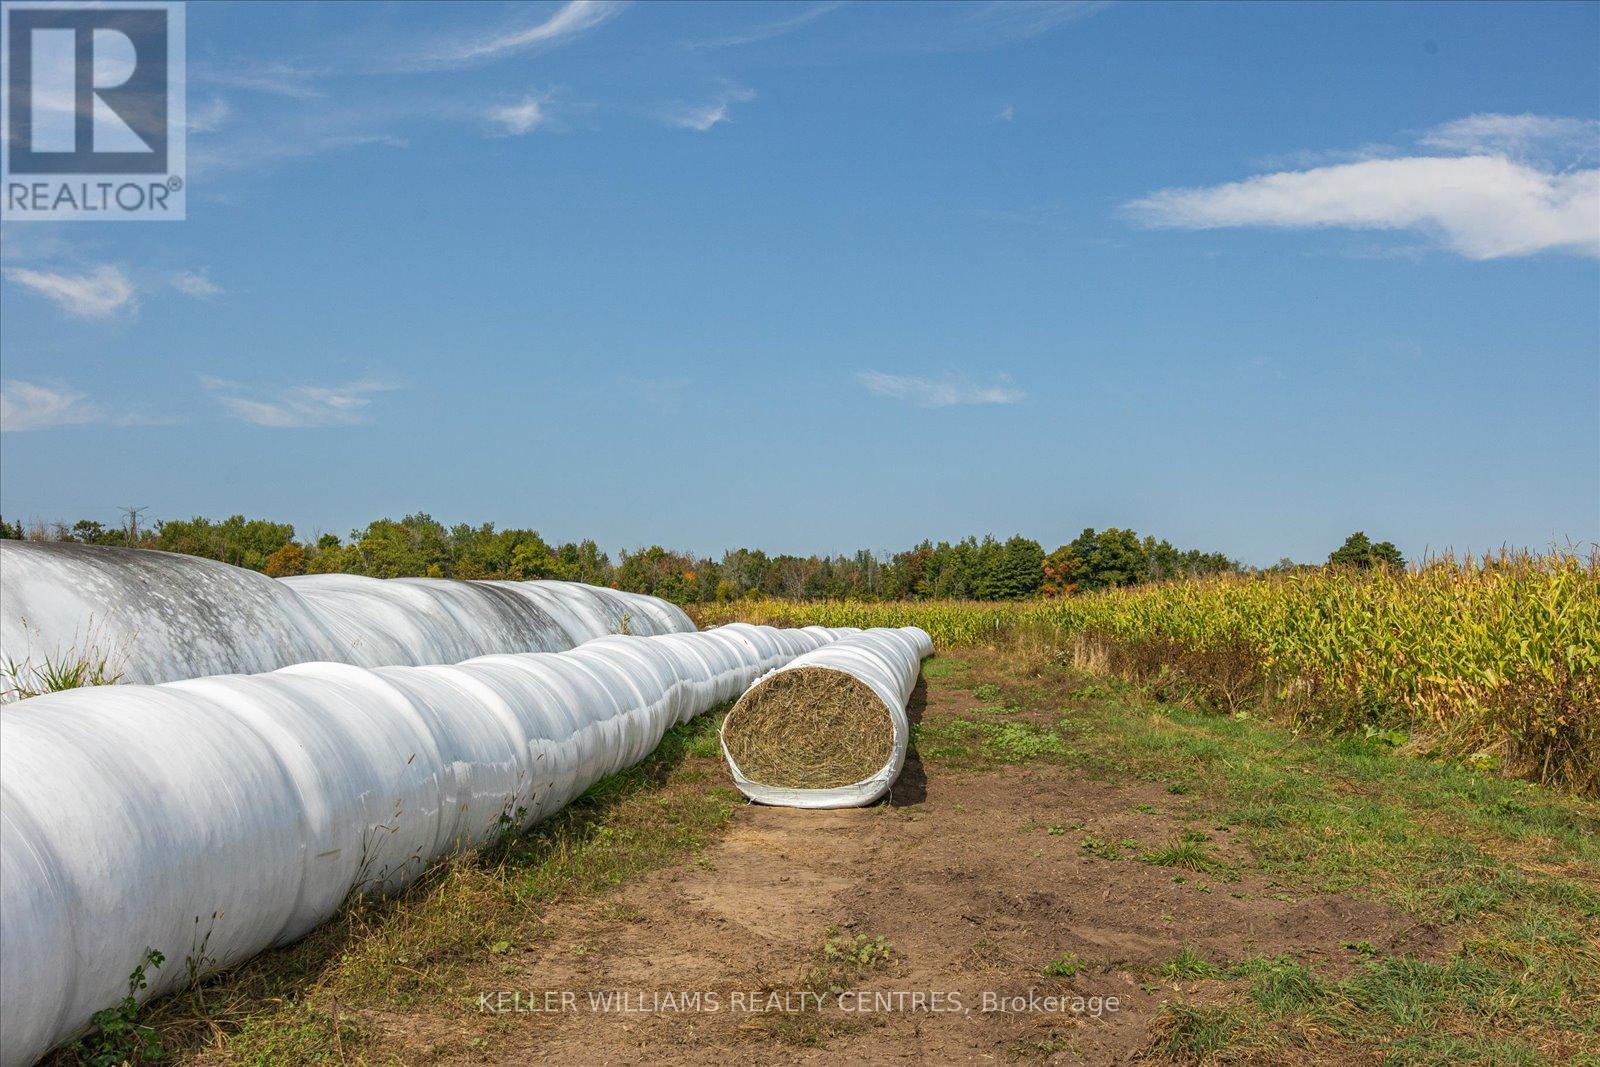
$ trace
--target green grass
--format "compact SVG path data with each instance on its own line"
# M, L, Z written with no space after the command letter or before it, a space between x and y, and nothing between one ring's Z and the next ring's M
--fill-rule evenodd
M1060 762L1071 756L1072 751L1057 731L1049 726L1027 721L997 721L961 718L935 725L921 724L913 729L912 742L920 757L938 759L946 769L984 769L995 766L1028 764L1035 761ZM974 713L983 714L987 709L979 708Z
M1222 968L1204 958L1193 949L1185 945L1174 958L1162 965L1159 972L1162 977L1169 980L1188 981L1222 978L1223 974Z
M1167 846L1141 855L1142 861L1159 866L1172 867L1201 873L1225 871L1227 866L1217 859L1209 847L1203 842L1188 840L1178 840Z
M1352 942L1349 974L1326 974L1290 957L1214 963L1185 950L1159 970L1168 981L1224 982L1222 1003L1169 1002L1157 1028L1151 1051L1180 1060L1374 1057L1405 1063L1600 1061L1600 806L1590 800L1484 772L1465 762L1398 756L1391 738L1299 732L1248 716L1226 716L1144 697L1136 687L1089 682L1056 659L1018 652L973 653L962 683L1016 711L1007 726L1027 727L1029 743L997 743L1000 729L986 713L926 718L919 732L929 773L1033 762L1059 763L1112 783L1138 778L1166 789L1182 818L1231 831L1230 859L1223 860L1206 832L1191 831L1158 846L1086 836L1079 843L1085 853L1106 859L1127 858L1230 880L1251 872L1295 893L1344 892L1374 897L1443 932L1459 948L1437 960L1385 955L1366 942Z

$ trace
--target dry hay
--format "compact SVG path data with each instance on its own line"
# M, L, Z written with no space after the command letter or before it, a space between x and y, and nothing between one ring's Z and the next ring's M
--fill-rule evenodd
M893 722L881 699L865 684L843 671L817 667L802 667L777 673L745 694L728 714L723 727L723 740L728 753L747 779L766 786L815 789L838 787L860 782L882 769L891 759L894 746Z

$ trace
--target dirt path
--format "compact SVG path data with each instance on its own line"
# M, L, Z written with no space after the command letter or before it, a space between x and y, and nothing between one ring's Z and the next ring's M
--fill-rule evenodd
M1113 1063L1134 1059L1150 1044L1157 1008L1176 988L1159 970L1185 946L1218 962L1286 953L1336 972L1349 964L1349 942L1365 941L1382 953L1434 954L1440 935L1371 900L1339 895L1293 895L1249 873L1232 882L1116 855L1118 841L1160 846L1202 826L1188 800L1151 783L1107 784L1051 764L927 776L913 759L886 806L822 813L755 807L740 809L724 838L687 864L654 873L608 894L552 908L538 941L507 956L499 989L485 988L497 1039L471 1060L505 1062L725 1062L759 1056L761 1062L960 1062L1061 1057ZM828 968L821 951L829 937L884 937L893 949L887 965ZM429 1033L420 1020L394 1018L390 1034L420 1058L458 1059L461 1031ZM917 697L912 710L936 720L970 712L970 691L935 685ZM1225 828L1206 826L1214 856L1244 858ZM1045 968L1064 957L1082 964L1070 977L1047 977Z

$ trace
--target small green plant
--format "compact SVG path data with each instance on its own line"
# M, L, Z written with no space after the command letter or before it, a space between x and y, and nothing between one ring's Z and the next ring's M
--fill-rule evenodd
M1093 836L1086 836L1080 844L1081 849L1087 854L1110 860L1120 859L1124 852L1135 850L1139 847L1138 842L1132 839L1123 839L1119 841L1106 841Z
M80 654L68 655L56 661L46 656L38 666L29 661L18 663L8 658L0 672L4 679L3 697L13 700L25 699L49 693L79 688L114 684L120 680L121 672L108 657L91 650Z
M1382 729L1368 724L1364 730L1364 737L1369 743L1380 746L1394 748L1402 746L1409 740L1409 736L1403 731L1392 729Z
M1202 957L1192 947L1184 946L1175 957L1162 965L1159 971L1162 977L1171 980L1199 980L1216 979L1223 976L1223 971L1218 966Z
M817 965L810 970L804 981L805 986L818 992L838 993L845 990L864 973L885 967L893 960L894 949L883 935L872 936L864 934L848 935L840 933L836 928L830 928L817 958Z
M874 937L864 934L851 936L843 935L829 937L824 943L823 957L826 962L847 964L861 970L867 970L885 966L893 957L893 947L881 934Z
M148 987L147 969L159 969L166 960L159 951L149 948L128 978L128 994L115 1006L96 1012L90 1019L90 1030L74 1047L81 1062L91 1067L117 1067L124 1064L157 1061L165 1056L155 1029L140 1023L137 994Z
M1001 694L1001 687L992 683L983 683L974 688L973 693L976 698L982 701L992 701L1000 699Z
M1067 953L1046 966L1043 972L1046 977L1063 978L1069 978L1081 972L1087 966L1075 953Z
M1179 868L1197 872L1207 872L1219 869L1221 865L1211 854L1205 842L1187 839L1192 835L1185 834L1184 838L1166 847L1145 853L1140 857L1143 861L1154 865Z

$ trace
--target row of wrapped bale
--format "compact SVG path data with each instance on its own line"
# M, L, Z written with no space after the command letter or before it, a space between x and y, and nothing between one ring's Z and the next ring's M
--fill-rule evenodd
M141 996L160 996L191 976L233 965L264 949L299 938L332 915L353 892L392 890L417 876L429 863L555 813L599 779L645 758L670 727L737 697L766 673L854 631L774 628L735 624L700 633L602 637L565 652L484 656L454 665L367 668L326 662L305 663L267 673L76 689L37 696L6 706L0 721L0 1063L25 1065L82 1029L92 1014L125 996L127 977L151 948L167 958Z
M91 679L147 684L226 673L260 673L303 662L324 661L367 667L453 663L489 654L567 650L599 637L622 632L646 636L695 630L684 611L658 598L569 582L461 581L419 578L381 579L339 574L278 579L213 560L170 553L75 544L0 540L0 669L5 672L0 700L53 688L52 679L79 669Z

